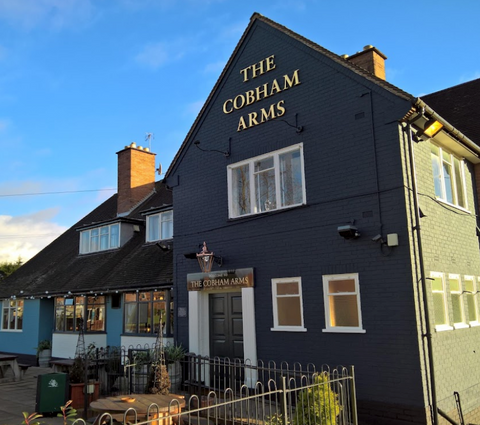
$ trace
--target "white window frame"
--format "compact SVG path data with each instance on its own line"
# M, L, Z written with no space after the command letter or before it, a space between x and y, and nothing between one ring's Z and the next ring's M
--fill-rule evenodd
M79 249L80 254L85 254L115 249L120 247L121 233L121 226L118 222L107 225L96 227L84 230L80 232L80 236ZM118 225L117 244L112 243L112 235L111 228ZM107 248L101 248L101 236L105 236L106 234L108 239L108 244ZM98 237L97 247L95 248L92 240L94 237ZM93 236L92 233L94 231L98 231L98 235ZM106 233L102 233L106 228ZM85 245L87 241L88 246Z
M434 279L440 279L442 283L442 291L434 290L432 285L434 281L431 281L430 290L432 294L432 308L433 306L432 313L433 322L436 331L452 330L453 328L449 323L449 311L447 301L447 295L445 277L443 273L439 272L431 272L430 277ZM434 293L438 293L442 294L443 312L444 310L445 323L441 324L435 324L435 310L433 296Z
M273 316L273 328L270 329L273 331L303 332L308 331L304 326L303 301L302 292L302 282L301 277L292 277L290 278L276 278L272 279L272 294ZM279 324L278 309L278 305L277 300L280 298L293 298L298 299L299 306L300 310L301 324L297 326L284 326ZM291 283L293 282L297 283L298 287L298 294L284 295L278 295L277 290L277 285L283 283Z
M473 276L464 276L464 295L468 311L468 316L466 318L470 327L476 326L480 326L479 319L478 305L477 300L477 279ZM473 307L473 312L475 316L474 320L470 320L471 307ZM471 292L468 288L467 282L471 282ZM469 303L470 298L472 301L472 303Z
M306 204L306 188L304 166L304 159L303 142L289 147L252 158L227 166L228 197L229 213L229 218L236 218L265 213L271 211L286 209ZM301 202L282 206L283 199L282 195L281 184L280 155L299 150L300 155L301 191ZM257 210L256 204L256 197L255 172L254 167L255 163L269 157L273 158L273 165L270 169L274 171L275 193L275 207L269 208L261 211ZM242 214L236 214L234 204L237 200L234 196L233 177L234 170L244 166L248 166L248 184L249 200L249 211Z
M464 160L458 157L442 147L441 146L431 142L431 151L433 145L437 148L439 153L436 157L436 165L439 174L435 175L435 170L433 166L433 152L431 152L432 164L432 169L435 188L435 194L438 199L444 202L462 209L468 210L468 202L466 194L465 171L465 167ZM444 164L447 164L451 170L451 181L452 199L450 202L447 198L447 185L446 183L448 179L445 173ZM458 164L460 173L459 179L457 178L456 167L456 160ZM460 192L464 200L464 206L459 201L459 194ZM449 157L449 161L444 159L444 154Z
M154 214L148 215L146 218L146 242L151 242L163 240L172 239L173 237L173 210L167 210L169 211L164 211ZM152 219L158 217L159 238L150 238L150 234L151 222ZM168 223L171 222L172 234L166 236L162 234L162 223ZM170 218L166 219L169 214Z
M344 274L326 275L322 276L324 296L325 320L325 328L321 332L344 333L364 333L367 331L363 328L360 296L359 279L359 273L350 273L348 274ZM331 322L331 317L330 312L331 308L330 301L330 296L347 296L356 295L358 317L358 326L333 326ZM329 293L329 282L336 280L353 280L355 284L355 292L335 293Z
M466 323L464 303L463 297L462 295L463 291L462 280L460 279L460 275L456 274L449 274L448 277L449 290L450 302L452 310L452 315L453 327L456 329L469 327ZM460 321L455 322L454 317L454 310L453 297L458 297L460 313L461 317L460 316ZM452 281L458 281L458 290L454 291L452 288Z
M23 316L25 303L23 299L14 300L10 299L7 299L2 302L1 331L10 332L23 332ZM3 321L5 313L7 313L8 318L14 317L14 328L4 328L4 324ZM21 313L22 319L21 326L22 327L18 328L18 314L13 314L19 311L20 308L22 315Z

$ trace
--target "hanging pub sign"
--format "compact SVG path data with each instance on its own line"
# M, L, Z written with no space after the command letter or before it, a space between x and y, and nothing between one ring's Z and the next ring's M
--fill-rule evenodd
M243 269L237 269L218 272L202 273L193 273L187 275L187 287L188 291L203 291L223 289L228 290L249 287L254 287L253 272L253 268L245 268Z

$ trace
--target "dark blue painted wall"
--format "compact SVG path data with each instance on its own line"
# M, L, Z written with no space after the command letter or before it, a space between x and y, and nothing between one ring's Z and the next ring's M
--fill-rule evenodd
M175 211L175 257L178 261L175 278L178 288L177 307L187 307L186 274L199 271L196 262L183 257L183 253L197 250L198 244L206 240L210 249L225 259L225 269L255 267L256 336L259 359L280 361L356 365L359 398L403 404L423 405L423 400L412 281L400 144L401 131L398 122L408 111L410 103L284 34L258 21L232 59L231 65L218 87L168 178L173 188ZM228 220L227 185L227 165L291 145L303 142L304 151L307 206L233 220ZM322 274L359 273L364 334L324 333L325 321ZM273 332L271 278L302 276L305 332ZM292 72L299 68L301 84L228 115L221 110L225 100ZM298 113L298 122L305 130L299 134L279 118L237 133L239 117L284 99L286 114L281 118L293 124ZM243 82L240 70L273 54L277 68L249 82ZM398 233L400 244L388 256L370 239L377 234ZM361 233L360 239L346 241L337 234L337 227L353 220ZM188 346L188 318L179 318L177 325L180 342ZM231 136L231 157L199 151L192 143L198 139L204 149L226 150Z

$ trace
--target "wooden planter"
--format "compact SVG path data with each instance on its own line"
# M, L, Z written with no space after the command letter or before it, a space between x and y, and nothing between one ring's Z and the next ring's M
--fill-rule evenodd
M70 398L72 402L71 406L76 409L80 409L84 408L84 401L85 383L80 383L76 384L70 383ZM92 385L94 388L88 388L89 390L93 389L93 393L88 394L88 404L93 401L97 400L99 397L99 384L100 384L97 380L96 382L92 382L86 385Z

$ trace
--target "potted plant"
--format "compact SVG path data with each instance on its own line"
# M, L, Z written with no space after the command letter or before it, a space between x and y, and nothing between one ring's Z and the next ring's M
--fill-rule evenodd
M164 352L171 384L171 391L175 393L179 391L181 383L182 375L182 371L181 362L185 357L186 349L180 344L167 344L164 348Z
M72 365L69 371L70 389L70 398L72 402L71 406L75 409L83 408L85 400L85 393L88 393L88 402L98 399L99 393L99 382L94 380L89 380L88 377L86 367L86 357L80 356L76 356Z
M38 362L40 367L48 367L50 366L51 356L51 341L49 340L42 340L36 348L37 350L37 354Z

